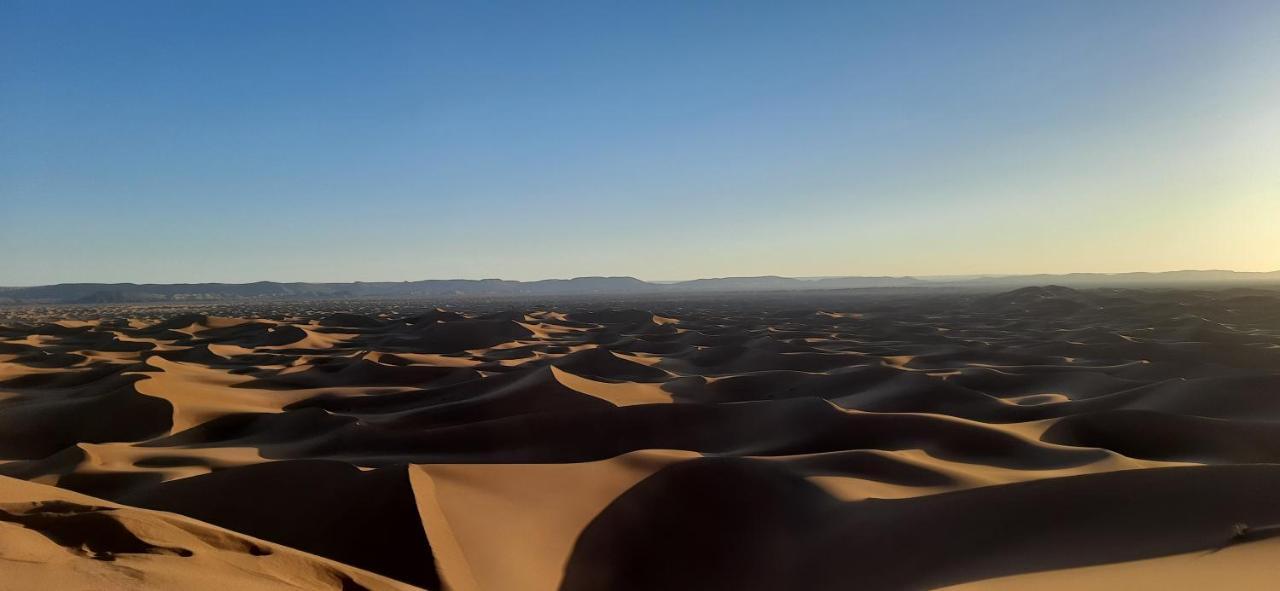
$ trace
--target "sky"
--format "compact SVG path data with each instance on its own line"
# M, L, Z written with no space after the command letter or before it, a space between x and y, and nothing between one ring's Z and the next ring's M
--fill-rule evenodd
M625 274L655 281L727 276L940 275L1229 269L1280 270L1280 3L1272 1L727 2L143 1L0 0L0 286L69 282L334 281L496 277L522 279Z

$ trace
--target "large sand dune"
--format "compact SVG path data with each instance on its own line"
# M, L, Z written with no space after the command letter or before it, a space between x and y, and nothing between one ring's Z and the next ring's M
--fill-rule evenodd
M0 311L0 589L272 588L517 590L674 589L1071 589L1270 588L1280 580L1280 374L1280 293L1262 290L1184 291L1075 290L1048 286L995 294L862 295L845 293L619 302L470 303L439 310L401 302L311 302L194 307L14 307Z

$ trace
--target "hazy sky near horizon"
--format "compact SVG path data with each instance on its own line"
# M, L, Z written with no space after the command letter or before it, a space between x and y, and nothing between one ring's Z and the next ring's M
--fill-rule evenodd
M907 275L1194 269L1280 270L1280 3L1272 1L980 2L564 2L78 1L0 0L0 286L70 282L321 281L629 275L656 280L738 275Z

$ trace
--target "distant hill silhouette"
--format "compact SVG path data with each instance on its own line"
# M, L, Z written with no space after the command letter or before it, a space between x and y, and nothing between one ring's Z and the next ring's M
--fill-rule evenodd
M1213 270L1154 273L1035 275L982 277L959 280L906 277L840 277L803 279L774 276L713 278L667 283L646 282L632 277L585 277L531 281L518 281L495 279L469 280L430 280L397 282L287 283L266 281L243 284L209 283L186 284L74 283L41 286L0 288L0 303L103 303L213 301L255 299L402 298L418 298L624 295L796 291L872 288L903 288L1002 289L1046 285L1074 287L1144 287L1280 285L1280 272L1252 273Z

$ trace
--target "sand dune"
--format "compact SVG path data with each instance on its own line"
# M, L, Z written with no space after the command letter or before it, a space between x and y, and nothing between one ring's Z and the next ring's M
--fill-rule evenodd
M106 588L649 589L1203 588L1205 584L1253 589L1276 579L1280 483L1280 292L1092 290L1044 287L994 294L799 294L690 301L472 303L443 310L406 302L299 302L171 307L0 307L0 587Z
M222 591L226 589L265 590L287 589L308 590L332 589L407 590L413 587L376 574L182 516L134 508L48 486L0 476L0 589L180 589Z

